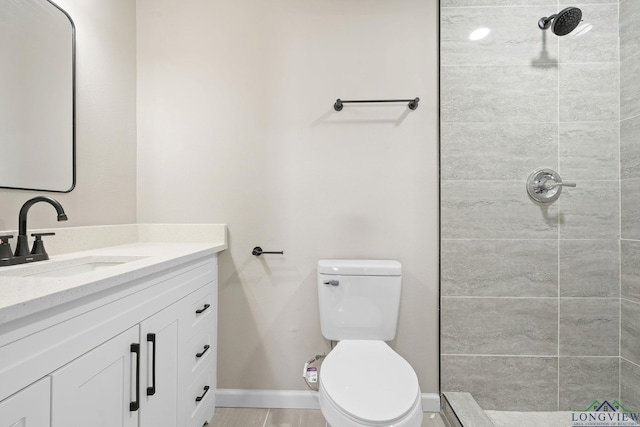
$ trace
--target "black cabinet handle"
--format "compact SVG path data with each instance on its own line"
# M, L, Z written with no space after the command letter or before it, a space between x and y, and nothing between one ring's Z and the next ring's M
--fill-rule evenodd
M210 306L210 304L205 304L202 309L196 310L195 314L200 314L207 310Z
M140 345L136 343L131 344L130 351L136 354L136 363L135 386L135 400L130 403L130 411L136 411L139 409L140 395L139 397L140 374Z
M208 386L204 386L204 391L202 395L197 397L196 397L195 401L198 402L200 402L205 396L209 390L211 388Z
M157 351L156 344L156 335L153 333L148 333L147 336L147 342L151 342L152 344L153 355L152 358L152 386L147 388L146 394L149 396L156 394L156 355Z
M210 347L209 345L205 345L203 351L199 353L196 353L196 358L200 358L208 351Z

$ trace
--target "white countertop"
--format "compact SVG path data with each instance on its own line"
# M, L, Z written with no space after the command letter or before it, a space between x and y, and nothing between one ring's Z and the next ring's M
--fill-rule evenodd
M51 260L0 268L0 325L11 321L115 287L123 284L203 257L210 256L227 248L226 240L217 243L136 243L95 249L55 256L51 256ZM54 263L60 266L77 264L79 258L93 257L101 261L127 261L120 264L89 272L66 277L49 277L11 276L21 270L28 268L30 275L50 269Z

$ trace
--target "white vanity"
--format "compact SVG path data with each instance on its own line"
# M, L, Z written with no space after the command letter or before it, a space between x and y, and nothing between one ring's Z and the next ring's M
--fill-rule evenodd
M203 427L211 418L215 408L217 304L217 252L226 248L226 242L214 243L136 243L57 256L48 261L0 269L0 427L82 427L86 426L119 427Z

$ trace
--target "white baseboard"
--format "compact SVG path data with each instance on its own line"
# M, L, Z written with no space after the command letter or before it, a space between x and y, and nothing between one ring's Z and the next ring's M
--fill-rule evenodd
M218 389L216 392L216 406L221 407L252 408L274 408L297 409L319 409L319 405L317 396L317 392L309 390L308 391L282 390L263 390L241 389Z
M422 393L422 406L424 412L441 412L440 396L438 393Z
M319 409L317 393L313 391L279 390L224 389L218 389L216 392L216 406L221 407L252 408L272 408L295 409ZM436 393L422 393L422 404L424 412L440 412L440 396Z

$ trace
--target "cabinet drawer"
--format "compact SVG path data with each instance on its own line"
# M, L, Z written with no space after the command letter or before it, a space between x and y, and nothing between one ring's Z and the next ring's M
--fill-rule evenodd
M201 333L203 334L198 334L190 340L187 344L186 364L188 369L189 383L191 383L198 377L202 370L209 366L215 358L216 348L216 344L212 340L212 333Z
M196 328L203 324L207 324L211 325L215 324L214 320L217 315L217 305L213 293L214 286L208 285L191 294L188 298L190 305L186 327Z
M216 380L213 359L210 359L209 363L205 368L201 375L192 383L188 390L186 397L186 403L187 425L191 426L203 419L203 422L212 417L215 404Z
M204 410L200 412L198 416L190 421L187 425L189 427L203 427L210 426L210 422L214 414L214 410L215 410L214 406L211 401Z

